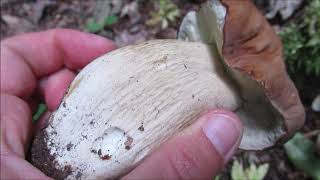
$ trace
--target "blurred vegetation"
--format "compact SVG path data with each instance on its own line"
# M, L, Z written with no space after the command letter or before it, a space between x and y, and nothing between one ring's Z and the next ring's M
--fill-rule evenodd
M284 46L284 52L286 59L287 66L290 74L295 74L301 72L304 74L316 76L320 77L320 13L320 0L310 0L304 10L304 13L294 21L284 26L283 30L280 33Z
M267 173L269 168L269 166L268 164L264 164L257 166L253 163L252 162L248 168L244 168L243 165L236 160L233 163L231 171L231 176L232 180L263 180Z
M167 28L170 22L174 22L176 18L180 16L180 12L177 6L170 0L153 0L154 4L155 8L156 6L157 11L151 13L151 19L150 19L145 23L150 26L154 26L160 24L161 24L161 28L163 29Z
M38 106L37 111L33 116L32 121L35 122L39 120L42 115L46 112L47 108L46 104L42 103L41 102Z
M299 76L303 77L303 81L305 81L305 77L311 77L317 81L320 77L320 0L309 0L299 16L298 16L289 23L284 25L280 35L281 36L284 48L284 53L288 70L291 76L294 80L297 86L301 88L308 88L308 84L304 82L299 82ZM320 180L320 161L319 157L316 153L316 147L313 141L307 138L301 133L296 133L294 137L284 145L285 152L294 167L302 171L307 175L316 180ZM307 97L310 93L310 91L302 93L302 97ZM316 91L316 86L312 86L313 91Z
M303 134L299 133L297 133L293 138L284 145L284 147L289 159L295 167L303 171L309 176L313 177L316 180L320 180L320 160L318 156L317 158L315 144L310 140L306 138Z
M86 26L86 30L89 32L94 33L98 32L104 29L105 27L110 26L114 24L118 21L118 16L112 15L105 17L103 22L101 23L95 22L94 20L90 20L87 24Z

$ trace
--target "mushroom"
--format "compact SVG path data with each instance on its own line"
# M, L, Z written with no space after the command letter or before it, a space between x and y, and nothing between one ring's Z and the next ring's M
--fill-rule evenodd
M84 68L73 81L60 106L49 118L48 126L40 131L34 141L32 149L32 163L49 176L60 179L84 178L88 179L113 178L121 177L127 173L171 136L192 124L203 112L216 108L224 108L235 112L243 122L245 129L240 148L247 150L259 150L273 146L275 143L283 141L304 124L304 112L296 89L287 75L282 57L282 45L270 25L249 0L244 1L212 0L204 5L198 13L190 12L184 19L180 29L179 40L155 40L120 48L97 59Z
M320 112L320 94L316 96L313 101L311 106L312 110L316 112Z

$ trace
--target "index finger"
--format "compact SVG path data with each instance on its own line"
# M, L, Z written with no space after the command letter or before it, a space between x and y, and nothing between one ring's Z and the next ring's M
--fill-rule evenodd
M4 40L1 44L2 53L1 54L1 92L3 92L21 97L26 97L31 95L36 86L36 80L42 77L53 73L59 70L64 66L73 70L81 68L97 57L115 48L115 45L110 40L94 35L73 30L65 29L56 29L43 32L25 34Z

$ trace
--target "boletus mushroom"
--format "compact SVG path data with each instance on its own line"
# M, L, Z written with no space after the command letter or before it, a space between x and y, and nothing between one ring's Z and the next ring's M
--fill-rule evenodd
M37 135L34 141L32 151L32 163L49 176L60 179L65 178L69 179L80 178L90 179L105 178L115 178L123 176L135 167L140 161L173 135L193 123L203 112L217 108L224 108L235 112L242 119L245 129L240 148L247 150L259 150L273 146L275 143L283 141L302 125L304 121L304 112L296 89L287 74L282 57L282 45L272 28L255 7L250 0L237 1L229 0L212 0L202 6L199 12L190 12L183 20L179 34L179 40L155 40L120 48L97 59L84 68L73 81L60 106L49 118L48 126Z

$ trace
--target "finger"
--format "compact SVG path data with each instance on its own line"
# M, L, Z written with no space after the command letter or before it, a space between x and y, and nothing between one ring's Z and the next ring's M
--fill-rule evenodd
M31 111L27 103L18 97L6 94L1 94L1 144L0 149L1 147L1 153L7 153L17 155L23 158L25 157L25 152L27 148L30 141L30 131L32 127L31 115Z
M0 75L1 80L1 92L4 93L15 95L23 98L27 98L27 97L32 95L34 90L36 86L36 78L26 62L17 54L13 51L6 47L1 44L1 67L0 65L1 71L0 70L1 76Z
M46 176L39 170L34 167L29 163L27 161L20 158L16 156L9 155L9 156L1 154L1 179L38 179L45 180L50 179L50 178Z
M135 169L127 175L124 179L211 179L222 167L225 162L228 161L237 148L240 142L242 134L242 126L240 121L233 113L221 110L218 110L207 114L202 117L193 125L164 144Z
M37 76L43 76L54 72L59 69L64 65L71 69L78 69L83 67L95 58L115 48L115 45L109 40L95 35L68 29L56 29L47 31L22 35L7 39L2 42L4 46L8 47L21 56L32 69Z
M28 146L30 144L31 134L32 130L31 111L27 103L23 100L15 96L1 93L1 144L0 148L1 156L1 179L26 179L24 178L33 179L50 179L44 175L44 174L34 167L24 159L27 152Z
M41 80L40 84L41 88L40 86L41 91L43 91L43 95L45 100L45 102L49 110L53 110L57 108L59 105L64 95L70 84L75 77L75 73L72 71L68 69L65 68L57 72L42 80Z
M36 88L36 79L55 72L65 66L71 69L77 69L81 68L97 57L115 48L115 45L110 41L104 38L94 35L66 29L57 29L43 32L26 34L7 39L1 42L1 92L16 95L23 98L30 96Z

